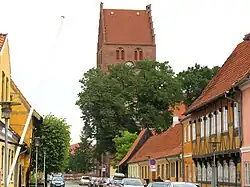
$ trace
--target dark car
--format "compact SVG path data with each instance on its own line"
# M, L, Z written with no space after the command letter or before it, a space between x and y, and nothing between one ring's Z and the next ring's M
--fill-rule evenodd
M51 185L49 186L54 187L65 187L65 183L64 178L60 176L56 176L55 178L54 176L51 182Z

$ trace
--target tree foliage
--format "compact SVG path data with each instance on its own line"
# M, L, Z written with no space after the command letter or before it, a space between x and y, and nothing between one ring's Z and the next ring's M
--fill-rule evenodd
M114 166L122 160L126 155L133 143L136 139L137 137L137 133L131 133L127 131L123 131L120 136L116 136L113 140L115 143L116 152L114 157L112 165Z
M65 119L59 118L51 114L45 116L41 127L38 131L37 133L41 138L40 143L41 141L41 144L38 149L39 151L38 169L43 172L43 165L44 151L46 154L46 169L47 173L52 172L62 172L66 169L68 162L69 157L70 141L70 126L66 123ZM34 144L33 142L32 153L32 168L34 172L35 164L35 149Z
M188 69L183 71L178 74L177 73L177 77L180 81L182 86L182 90L184 94L183 101L186 106L188 106L192 104L196 98L198 98L209 82L217 72L219 68L220 67L216 66L212 68L211 69L206 66L202 66L196 63L193 67L188 67Z
M69 164L69 170L73 171L74 172L79 172L86 173L92 171L95 166L94 151L94 147L91 145L92 141L89 141L84 134L83 132L81 135L81 141L78 145L78 147L74 150L74 154L72 155L70 155Z
M158 130L162 130L167 129L172 122L172 113L168 108L173 107L181 100L181 89L179 81L175 78L175 74L167 62L161 63L154 61L141 61L132 66L122 64L111 66L107 74L99 69L92 69L87 72L80 81L82 90L78 95L78 99L76 104L80 107L84 124L83 129L88 138L95 138L97 141L97 149L101 152L106 151L115 152L114 142L112 140L120 130L127 130L130 132L137 132L142 127L153 127Z

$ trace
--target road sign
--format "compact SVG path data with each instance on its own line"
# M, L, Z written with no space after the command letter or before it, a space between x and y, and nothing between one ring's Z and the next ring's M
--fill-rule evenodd
M156 162L153 158L151 161L150 159L150 164L153 165L157 164L156 163Z
M105 172L106 170L106 168L102 168L102 171Z

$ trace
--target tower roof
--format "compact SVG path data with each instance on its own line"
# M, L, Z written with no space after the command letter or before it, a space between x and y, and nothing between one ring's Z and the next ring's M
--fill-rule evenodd
M0 33L0 52L2 48L6 39L7 35L8 34L4 34Z
M101 5L101 9L103 17L103 21L104 31L103 30L104 38L104 42L112 44L138 44L153 45L155 44L154 39L154 33L152 20L151 13L151 7L150 5L144 10L135 10L113 9L102 9Z

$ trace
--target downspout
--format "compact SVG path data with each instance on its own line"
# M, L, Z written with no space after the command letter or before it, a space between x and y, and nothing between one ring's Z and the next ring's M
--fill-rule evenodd
M23 144L26 133L31 119L34 109L32 107L30 110L25 124L24 127L21 138L19 142L19 144ZM8 177L7 182L7 184L8 186L11 178L11 176L17 162L21 149L21 147L18 147L15 154L14 160L11 166Z

